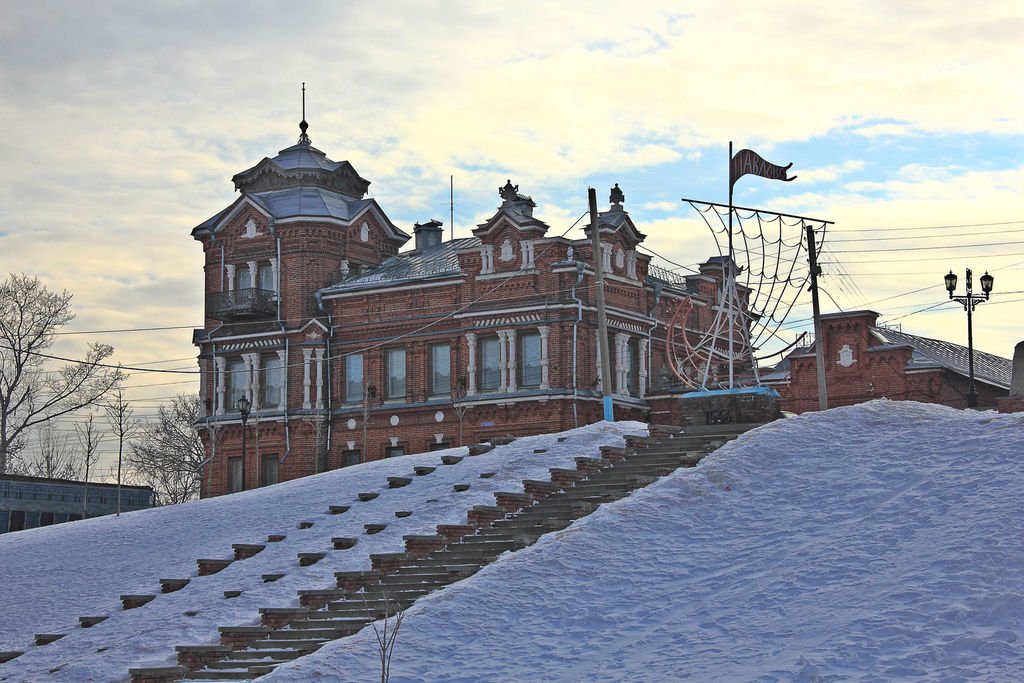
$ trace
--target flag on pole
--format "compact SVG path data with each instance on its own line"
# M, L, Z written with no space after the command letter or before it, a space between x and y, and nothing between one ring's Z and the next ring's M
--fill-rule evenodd
M730 167L730 189L741 176L749 173L771 179L780 180L788 182L794 180L796 176L786 177L788 170L793 166L792 162L785 166L776 165L766 161L756 153L749 149L742 149L732 157Z

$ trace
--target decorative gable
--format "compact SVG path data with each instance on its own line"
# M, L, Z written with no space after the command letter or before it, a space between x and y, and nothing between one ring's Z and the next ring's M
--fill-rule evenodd
M617 183L610 192L610 210L598 214L599 232L603 260L602 265L606 272L634 280L643 279L637 267L638 259L637 246L647 237L638 230L627 212L623 210L624 195ZM584 228L589 243L593 229L591 224L587 224Z
M524 238L538 238L545 234L549 226L532 215L536 204L531 197L518 193L518 185L512 185L510 179L498 192L503 201L498 210L489 220L479 225L472 233L480 239L482 243L500 245L499 234L503 234L509 227L521 235L512 239L512 243Z

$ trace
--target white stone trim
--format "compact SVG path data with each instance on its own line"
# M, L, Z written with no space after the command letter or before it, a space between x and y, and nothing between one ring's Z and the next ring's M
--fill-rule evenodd
M481 270L481 274L488 274L494 272L494 245L486 244L480 247L480 252L482 263Z
M623 395L628 395L627 370L626 364L627 346L629 337L626 333L615 333L615 375L616 393Z
M281 366L280 384L281 384L280 396L278 404L278 409L283 410L287 408L287 390L288 366L286 356L286 352L283 350L278 350L277 353Z
M477 392L477 379L476 374L477 368L476 363L477 343L476 345L477 337L475 333L467 333L466 337L468 357L467 368L467 376L466 397L474 396Z
M500 329L497 333L499 344L499 369L500 383L498 389L498 393L507 393L508 389L507 372L508 365L507 342L507 332Z
M638 396L643 400L646 396L646 389L648 376L647 369L647 360L649 343L648 339L643 338L639 340L638 346L639 350L638 367L639 367L638 376Z
M227 264L224 266L228 285L227 291L234 291L235 285L235 271L236 267L232 264Z
M316 392L315 407L318 409L323 409L324 405L324 365L325 351L322 347L314 350L314 354L316 367Z
M515 392L517 389L517 334L515 329L511 329L506 332L506 336L508 340L508 392Z
M303 348L303 402L302 409L309 409L312 407L311 400L311 360L313 349L309 348Z
M226 386L225 378L226 368L226 358L218 355L215 359L215 387L216 391L215 408L215 415L221 415L226 411L224 406Z

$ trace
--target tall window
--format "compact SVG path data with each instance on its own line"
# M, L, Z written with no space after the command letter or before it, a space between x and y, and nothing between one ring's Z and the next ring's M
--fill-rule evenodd
M229 359L226 366L226 395L227 405L224 409L228 412L233 412L238 410L238 400L247 395L248 389L248 377L247 366L244 360L240 358Z
M275 484L279 482L279 457L275 454L264 454L262 457L262 463L261 482L263 486Z
M277 408L281 403L283 387L283 370L281 360L277 355L263 359L262 378L262 389L261 404L263 408Z
M451 392L451 351L449 343L430 345L430 396L448 396Z
M626 355L625 359L626 377L626 384L628 395L639 396L639 355L638 340L634 339L629 339L625 347Z
M500 387L501 381L500 352L500 341L498 336L482 338L479 343L480 388L484 391L491 391L496 390Z
M356 465L361 462L361 450L353 449L351 450L344 450L342 453L342 466L345 467Z
M541 384L542 375L541 354L541 338L540 333L531 333L519 334L519 366L520 370L519 385L526 387L535 387Z
M386 350L386 369L387 375L386 398L394 400L399 399L404 399L406 395L406 356L404 348L394 348Z
M344 398L345 402L355 403L363 401L363 358L362 354L353 354L345 357Z
M234 493L244 490L244 465L242 457L230 457L228 460L228 493Z
M276 291L276 284L274 280L274 272L272 266L268 263L258 265L258 285L259 289L271 291Z
M402 446L398 446L394 447L390 447L386 448L385 453L385 457L388 458L399 457L405 455L405 448Z
M253 288L252 275L247 264L241 264L236 269L236 289L240 290Z

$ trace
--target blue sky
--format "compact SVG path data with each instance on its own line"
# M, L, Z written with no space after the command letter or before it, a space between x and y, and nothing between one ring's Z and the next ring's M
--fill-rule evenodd
M400 227L435 216L448 226L449 176L455 176L455 236L463 235L496 210L497 188L509 179L538 202L537 214L560 235L586 210L587 186L594 185L604 206L608 188L618 182L648 247L676 264L693 264L715 253L709 234L679 198L727 201L727 144L752 148L774 164L793 163L791 184L746 176L736 184L736 204L834 220L824 259L824 312L872 308L908 332L966 343L966 317L941 286L945 271L988 270L997 278L993 300L977 310L975 337L978 348L1009 357L1024 334L1024 244L1012 244L1024 226L1024 92L1015 85L1024 69L1024 8L1013 2L979 2L968 12L957 2L842 3L604 2L557 6L552 3L402 2L129 2L3 2L0 29L0 271L25 271L75 293L76 322L56 350L76 355L90 339L115 345L116 360L135 367L195 368L189 328L202 325L202 255L189 230L234 200L230 176L296 142L301 114L300 82L307 82L307 115L313 144L335 160L348 159L371 184L371 193ZM174 393L195 387L179 376L135 373L127 395L145 415ZM808 328L809 302L800 303L782 334L788 341ZM100 330L176 327L109 334Z

